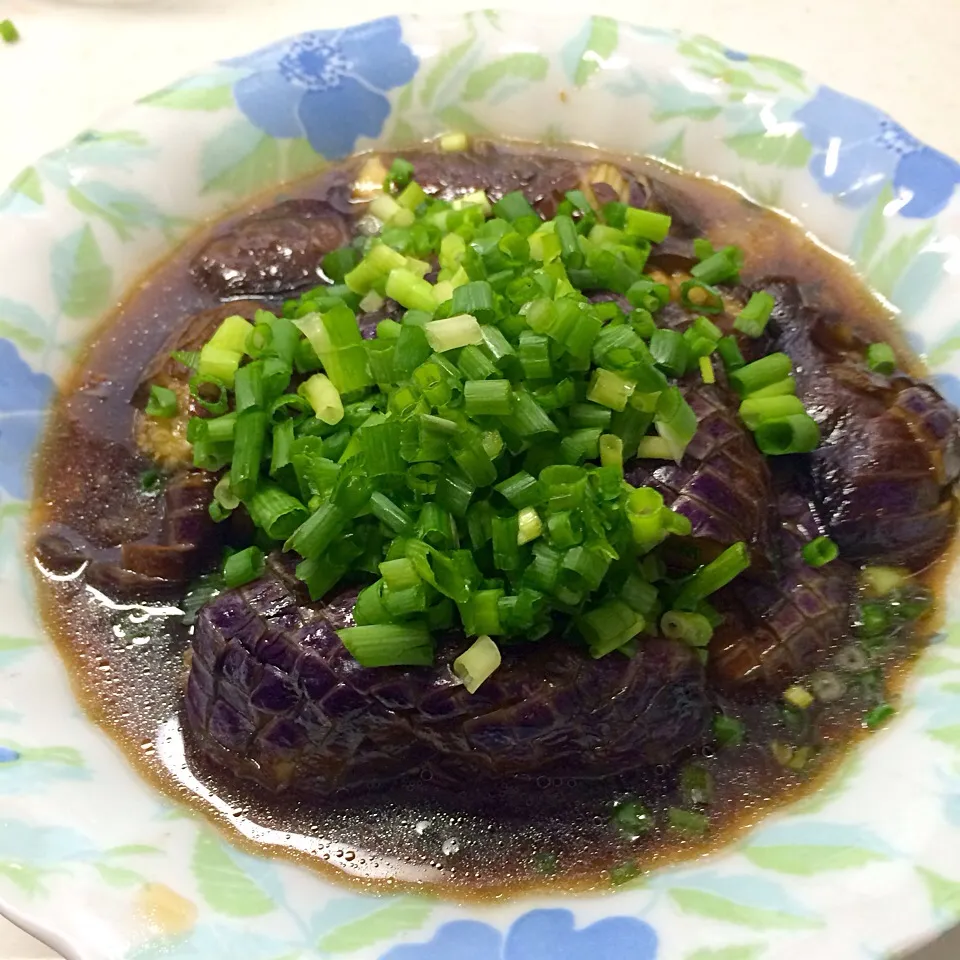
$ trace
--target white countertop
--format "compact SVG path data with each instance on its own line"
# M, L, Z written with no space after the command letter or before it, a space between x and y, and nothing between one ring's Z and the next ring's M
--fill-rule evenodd
M16 46L0 45L0 182L5 183L39 154L58 146L110 111L215 58L231 56L301 29L335 25L410 8L425 13L489 6L556 9L556 0L355 0L346 5L305 0L0 0L0 19L12 18L23 38ZM806 69L825 82L887 110L919 138L953 156L960 157L960 93L956 69L960 40L960 0L620 0L594 0L586 9L644 23L704 33L737 48L785 59ZM0 960L52 958L57 955L0 918ZM914 960L956 960L960 955L960 930L917 956Z

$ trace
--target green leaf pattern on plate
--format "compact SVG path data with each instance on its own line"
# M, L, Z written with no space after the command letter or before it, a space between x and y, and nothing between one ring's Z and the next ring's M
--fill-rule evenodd
M335 928L324 935L317 944L317 949L326 954L339 954L352 953L404 933L419 929L425 924L433 909L433 903L411 897L406 897L397 900L362 918Z
M275 905L267 895L235 861L225 844L206 830L198 834L191 862L192 870L203 898L210 907L219 913L236 917L253 917L268 913L275 909Z
M112 270L104 258L100 245L91 226L87 224L56 243L51 252L52 277L53 285L61 311L70 319L84 319L98 316L109 306L112 287Z

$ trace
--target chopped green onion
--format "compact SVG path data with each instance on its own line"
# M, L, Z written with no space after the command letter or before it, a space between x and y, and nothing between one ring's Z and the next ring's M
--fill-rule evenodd
M729 378L731 384L741 397L747 397L759 390L777 383L788 377L792 368L792 361L785 353L771 353L737 370L730 372Z
M819 427L808 414L804 413L773 420L763 421L756 429L754 433L757 445L762 452L768 456L811 452L818 446L820 439Z
M705 285L712 285L722 282L736 282L743 261L742 252L736 246L727 246L696 264L691 270L691 276Z
M703 600L724 586L749 567L750 561L746 543L738 542L724 550L718 557L695 572L682 588L675 601L675 605L678 610L692 610Z
M328 377L321 373L316 373L299 386L299 391L310 404L317 419L332 425L340 422L344 415L344 409L339 393Z
M744 400L739 407L739 415L747 427L751 430L755 430L764 422L807 413L802 403L796 396L791 395L758 397L751 396Z
M705 647L709 642L713 633L713 629L708 619L701 614L672 610L663 614L660 625L664 635L671 639L678 639L692 647Z
M220 347L210 341L201 348L198 366L198 376L210 380L220 380L227 388L232 388L234 384L234 378L242 360L243 352Z
M734 717L720 713L714 717L712 727L714 736L721 747L729 747L738 746L744 742L746 728L742 721Z
M886 342L878 342L869 345L866 352L867 367L873 372L884 375L890 375L896 370L896 359L893 349Z
M517 517L518 523L517 544L521 546L538 538L543 531L543 526L539 515L533 507L528 506L520 510Z
M700 807L708 805L714 800L714 780L709 771L699 764L695 763L686 764L681 772L679 787L684 801L687 805Z
M745 366L745 361L736 339L731 334L722 338L717 345L717 350L725 369L728 374Z
M501 657L500 650L490 636L485 635L479 637L467 650L456 658L453 663L453 670L455 674L463 683L468 692L472 694L497 670L501 663Z
M680 332L671 329L661 328L655 331L650 342L650 352L658 367L669 376L677 378L681 377L686 371L690 361L690 347Z
M835 542L826 536L820 536L803 545L801 552L804 560L810 567L821 567L835 560L839 555L839 548Z
M464 314L443 319L428 321L423 329L431 348L439 354L471 344L479 344L483 342L483 336L478 321L472 316Z
M885 597L907 586L911 579L911 574L908 569L900 567L870 565L864 568L860 576L861 584L868 595L876 597Z
M252 521L272 539L285 541L307 518L307 510L302 503L278 485L262 479L253 493L245 502Z
M685 308L702 313L718 314L723 312L723 302L720 292L710 285L697 279L683 281L680 286L680 297L681 303Z
M410 623L401 625L385 624L374 624L338 629L337 633L344 646L359 664L364 667L401 666L432 666L434 658L434 644L426 625L421 623Z
M616 468L622 475L623 471L623 442L621 438L617 436L609 434L603 434L599 439L599 453L602 466Z
M229 588L236 588L259 578L264 571L265 563L263 552L255 545L230 555L224 563L223 574L225 585Z
M806 710L814 703L814 697L808 690L801 686L797 685L792 685L785 690L783 694L784 700L791 706L801 710Z
M237 415L234 436L234 449L231 467L231 485L237 496L245 501L252 496L257 487L266 440L268 421L267 413L251 408Z
M625 219L624 228L627 235L655 243L660 243L665 240L671 226L671 217L661 213L632 207L628 207L625 212Z
M641 872L640 868L636 862L631 860L613 867L609 870L610 881L614 886L621 886L641 876Z
M705 384L714 384L716 380L715 374L712 362L709 356L701 356L698 360L702 379Z
M625 644L644 629L645 621L643 617L622 601L614 600L581 615L577 622L580 631L587 643L592 657L596 659L607 655Z
M884 702L872 708L866 713L863 723L868 729L875 729L880 726L895 715L896 711L894 707L888 703Z
M370 504L371 512L383 523L395 533L401 535L408 535L413 533L414 525L411 517L386 496L378 491L371 493Z
M787 376L782 379L762 388L754 390L750 395L749 399L759 399L773 397L787 396L796 394L797 387L795 378L792 376Z
M505 195L493 205L493 211L496 216L508 221L512 222L528 216L537 216L536 212L524 195L521 191L513 191Z
M463 384L464 410L470 416L505 416L510 414L513 408L513 398L509 380L468 380Z
M586 395L588 400L617 411L622 411L636 388L636 384L611 371L599 367L594 372Z
M504 497L512 506L518 510L538 504L543 496L542 484L527 471L520 471L496 485L494 489Z
M178 414L178 401L176 393L171 389L152 383L144 411L147 416L159 418L172 418Z
M752 338L760 337L763 333L775 305L775 300L770 294L761 291L753 294L744 308L735 319L734 328Z
M20 38L20 33L16 27L10 19L6 19L0 22L0 38L3 42L12 44L18 42Z
M632 800L618 803L611 818L611 823L617 827L628 837L635 839L652 831L655 827L655 821L649 809L641 802Z
M688 836L703 836L709 831L709 818L703 814L671 806L668 810L668 821L671 829Z
M681 460L688 445L695 435L697 428L697 416L677 387L671 387L660 394L654 416L654 425L659 435L669 447L671 456L677 463Z

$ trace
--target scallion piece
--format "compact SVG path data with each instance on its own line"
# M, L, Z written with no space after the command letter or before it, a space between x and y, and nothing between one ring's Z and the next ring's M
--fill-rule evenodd
M872 372L884 375L890 375L896 370L896 359L893 349L886 342L878 342L869 345L866 352L866 359L868 367Z
M340 395L335 387L327 376L321 373L316 373L299 386L299 391L310 404L317 418L325 423L332 425L339 423L343 419L344 410Z
M422 327L431 348L438 353L443 353L450 350L460 348L470 344L479 344L483 342L483 335L477 319L467 314L464 314L443 319L429 321Z
M872 708L865 714L863 724L870 729L876 729L896 714L896 709L888 703L884 702Z
M739 542L727 548L714 560L697 570L681 589L675 601L675 609L682 611L693 611L699 603L728 583L750 566L749 554L745 543Z
M807 413L802 403L797 397L790 395L767 397L759 397L755 395L749 397L742 402L739 408L739 414L745 425L751 430L755 430L764 422Z
M543 525L539 515L534 507L528 506L519 511L517 519L518 524L517 543L521 546L538 538L543 533Z
M407 513L381 492L376 491L371 494L370 501L370 508L375 517L395 533L401 535L411 535L414 530L414 524L412 519Z
M753 294L744 308L735 319L734 328L752 338L760 337L764 332L775 305L775 300L770 294L762 291Z
M490 636L485 635L479 637L467 650L456 658L453 663L453 670L455 674L463 683L468 692L472 694L497 670L501 663L501 657L500 650Z
M746 363L735 337L729 335L722 338L717 345L717 351L727 373L729 374L743 367Z
M431 666L434 659L434 644L426 624L413 622L405 624L374 624L340 629L336 632L346 648L362 667L405 666Z
M268 422L268 418L265 412L252 408L237 415L234 433L234 448L231 466L231 486L241 500L246 500L252 496L259 482L261 463L265 450Z
M218 380L231 389L234 384L234 379L243 357L242 351L233 350L218 346L211 341L204 345L201 350L198 365L198 376L210 380Z
M835 560L839 555L839 548L835 542L826 536L819 536L803 545L801 553L806 564L812 567L821 567Z
M664 635L671 639L678 639L692 647L705 647L709 642L713 633L713 629L708 619L699 613L671 610L663 614L660 625Z
M681 304L689 310L712 314L718 314L723 312L723 302L720 292L712 286L703 281L696 279L692 279L680 283L680 296Z
M467 380L463 386L464 409L468 416L506 416L510 414L513 408L513 399L510 382L506 380Z
M723 282L736 282L743 261L742 252L736 246L727 246L693 266L690 275L705 284L712 285Z
M588 645L592 657L596 659L607 655L625 644L645 628L645 619L625 603L619 600L612 600L583 614L578 618L577 625Z
M20 33L16 27L10 19L5 19L0 22L0 38L3 42L12 44L20 41Z
M688 836L703 836L709 831L709 818L704 814L671 806L668 810L668 821L671 829Z
M632 207L628 207L625 212L624 230L628 236L656 243L660 243L665 240L671 226L671 216L647 210Z
M712 362L709 356L701 356L698 361L702 380L706 384L714 384L716 380L715 374Z
M536 212L524 195L521 191L513 191L505 195L493 205L493 211L496 216L508 221L512 222L524 217L537 216Z
M599 368L594 371L586 396L588 400L613 410L622 411L636 388L636 383L614 372L603 368Z
M253 493L246 501L246 507L254 524L265 532L270 539L285 540L307 519L308 512L305 506L276 483L261 479Z
M658 367L669 376L676 378L683 376L690 362L690 349L688 344L681 333L675 330L662 328L655 331L650 341L650 352Z
M178 401L176 393L171 389L152 383L144 410L145 414L151 417L168 419L177 415L178 409Z
M518 510L538 504L543 499L543 488L539 481L526 471L520 471L496 485L494 489L504 497L512 506Z
M731 371L729 375L730 384L743 399L762 389L769 387L782 381L789 376L792 368L792 361L785 353L777 352L765 356L737 370Z
M265 561L263 552L257 546L252 546L232 554L224 562L223 575L225 586L232 589L244 585L260 577L264 571Z
M777 419L762 421L753 433L758 447L766 455L770 456L812 452L818 446L820 439L820 432L817 424L806 412Z
M744 742L746 729L742 721L726 714L719 713L714 718L712 726L714 736L721 747L729 747L738 746Z
M599 454L602 467L609 467L617 469L622 475L623 471L623 442L621 438L615 435L609 434L603 434L599 440Z
M672 457L677 463L681 460L688 445L695 435L697 428L697 416L677 387L670 387L660 395L654 417L654 425L659 435L668 445Z

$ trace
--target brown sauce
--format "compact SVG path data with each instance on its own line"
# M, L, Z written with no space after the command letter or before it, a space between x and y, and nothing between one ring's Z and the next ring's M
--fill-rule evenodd
M117 603L75 578L53 576L38 564L38 593L45 622L67 664L77 694L87 711L118 743L139 771L166 793L206 815L249 849L292 857L332 878L348 878L382 889L416 885L456 899L491 898L536 888L603 889L630 874L616 868L629 863L643 870L725 844L772 809L817 788L863 731L864 700L854 694L819 711L816 734L820 752L810 770L792 771L774 760L768 742L791 735L776 704L756 703L740 710L749 732L749 744L720 756L706 746L700 760L716 780L716 798L710 808L711 831L705 839L689 839L662 827L636 841L609 826L612 804L638 792L656 813L672 802L673 782L670 770L593 784L544 781L518 798L507 788L455 803L424 788L399 787L367 797L313 803L279 801L210 769L190 755L180 733L178 714L189 634L175 596L165 602ZM203 233L154 268L96 334L62 388L36 468L35 530L54 522L86 534L98 505L123 503L123 524L148 526L157 509L156 499L141 490L140 477L152 467L133 444L131 399L144 367L183 318L218 303L191 283L187 264L208 233ZM667 184L695 208L702 232L716 243L740 245L746 253L745 283L767 275L793 275L818 305L855 318L866 336L893 342L908 369L919 370L919 363L907 353L884 306L859 282L848 265L816 244L798 226L719 184L669 171L644 159L626 165ZM882 667L888 690L896 691L937 618L933 616L892 652ZM244 214L284 198L315 196L322 178L287 188L244 209ZM109 488L90 489L90 477L111 476ZM921 578L934 589L943 560Z

